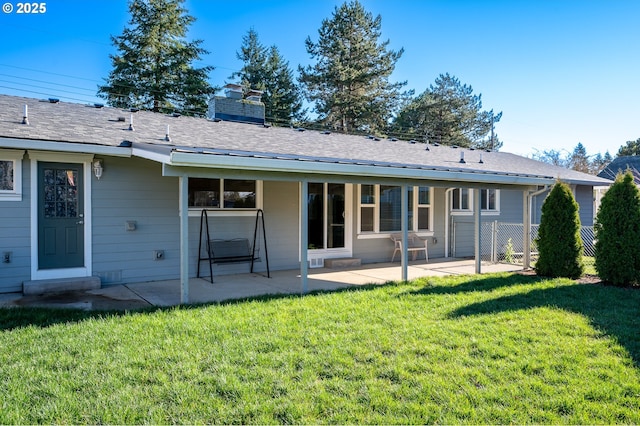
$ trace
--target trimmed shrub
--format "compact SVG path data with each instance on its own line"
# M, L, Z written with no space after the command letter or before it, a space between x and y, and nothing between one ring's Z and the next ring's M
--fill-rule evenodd
M614 183L603 196L594 227L596 236L595 251L595 267L600 278L604 281L619 286L640 283L640 192L636 186L631 171L618 175Z
M583 253L583 246L580 234L581 223L579 216L579 207L569 186L558 181L553 187L550 193L545 200L542 207L542 213L538 236L536 240L539 256L535 268L538 275L552 277L565 277L574 279L581 276L584 268L582 259Z

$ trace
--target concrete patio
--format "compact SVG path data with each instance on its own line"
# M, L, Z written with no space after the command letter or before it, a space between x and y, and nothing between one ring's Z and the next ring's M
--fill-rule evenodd
M18 293L0 295L0 307L27 306L91 309L132 309L155 306L160 307L180 305L180 280L169 280L108 286L95 290L50 295L28 296ZM263 295L282 294L302 294L300 274L299 270L273 271L270 279L258 273L216 276L214 270L214 284L205 278L191 278L189 284L189 302L195 304L249 298ZM380 284L401 279L401 268L398 263L379 263L346 269L335 269L321 268L309 270L307 291L332 290L367 284ZM435 259L426 264L422 261L410 262L408 269L409 280L426 276L439 276L469 274L475 274L475 260ZM486 263L482 262L482 273L499 272L512 272L522 270L520 265Z

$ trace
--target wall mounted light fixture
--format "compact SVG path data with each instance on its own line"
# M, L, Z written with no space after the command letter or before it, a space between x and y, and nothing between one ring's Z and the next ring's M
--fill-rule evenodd
M99 180L101 178L103 171L103 160L101 159L94 159L92 163L92 166L95 177Z

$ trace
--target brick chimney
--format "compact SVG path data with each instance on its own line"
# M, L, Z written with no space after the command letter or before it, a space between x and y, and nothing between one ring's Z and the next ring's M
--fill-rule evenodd
M261 100L262 92L254 90L248 91L246 97L243 97L243 86L235 84L228 84L224 86L225 90L225 96L216 96L212 97L209 103L208 114L208 119L219 119L225 121L244 122L246 123L265 124L265 107Z

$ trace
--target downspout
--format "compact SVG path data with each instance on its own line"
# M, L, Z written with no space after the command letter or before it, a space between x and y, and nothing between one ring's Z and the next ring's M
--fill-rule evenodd
M523 211L523 269L530 269L531 259L531 229L532 207L532 199L547 191L550 185L545 185L543 188L533 192L526 192L525 201Z
M445 240L444 242L445 258L449 258L449 238L450 216L450 211L449 194L456 188L449 188L445 190L445 223L444 236Z

